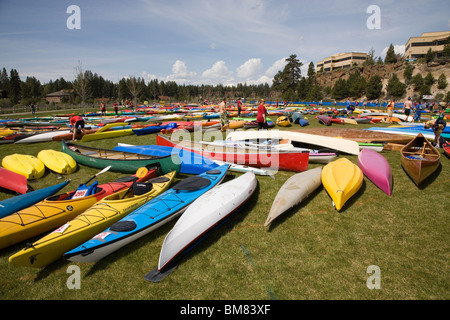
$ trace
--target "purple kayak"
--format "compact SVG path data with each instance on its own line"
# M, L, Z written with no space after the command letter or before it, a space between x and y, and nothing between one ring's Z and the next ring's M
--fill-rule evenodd
M388 162L382 155L375 151L367 148L363 148L360 152L358 158L358 165L363 172L365 176L373 182L377 186L383 191L390 196L392 192L392 175L391 168Z

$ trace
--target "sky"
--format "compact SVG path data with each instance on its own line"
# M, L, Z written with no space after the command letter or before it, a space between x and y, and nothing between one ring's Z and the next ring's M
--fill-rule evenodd
M424 32L450 31L450 0L395 1L379 0L324 0L320 1L288 0L111 0L47 0L0 0L0 68L17 69L22 80L34 76L44 84L62 77L68 81L73 81L76 67L80 66L116 83L124 77L141 77L147 82L153 79L161 81L174 81L180 84L212 84L234 85L238 83L257 84L266 83L271 84L274 75L286 65L285 59L294 53L303 64L302 75L306 76L308 66L334 54L345 52L368 52L373 48L376 57L384 57L389 44L393 44L397 53L403 54L405 45L410 37L419 36Z

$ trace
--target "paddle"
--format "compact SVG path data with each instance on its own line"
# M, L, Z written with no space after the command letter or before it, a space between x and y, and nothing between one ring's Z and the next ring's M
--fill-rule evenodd
M102 170L89 179L89 180L84 183L85 185L91 181L93 179L97 177L97 176L106 172L112 167L110 166L105 167L103 170Z
M136 172L136 177L132 184L129 188L125 193L123 197L121 198L123 199L125 198L131 189L132 189L139 179L140 178L144 177L148 172L149 171L147 167L140 167Z

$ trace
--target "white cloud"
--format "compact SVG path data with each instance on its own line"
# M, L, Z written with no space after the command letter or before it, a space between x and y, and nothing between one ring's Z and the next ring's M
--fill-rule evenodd
M276 74L277 73L285 67L287 63L286 61L287 57L284 57L280 59L275 61L272 65L272 66L267 69L265 73L266 76L273 78Z
M252 58L248 60L243 64L237 68L237 76L241 78L249 79L253 79L261 75L262 74L263 66L260 58Z
M153 80L157 79L157 76L153 74L148 73L144 71L143 73L142 71L142 76L144 80Z
M233 79L233 72L229 70L225 63L225 61L221 60L217 62L209 69L205 70L202 74L202 78L209 80L216 83L222 83L229 84Z
M180 60L176 60L172 67L172 74L166 77L166 81L174 81L178 83L184 83L188 82L194 78L197 74L194 72L190 72L184 62Z

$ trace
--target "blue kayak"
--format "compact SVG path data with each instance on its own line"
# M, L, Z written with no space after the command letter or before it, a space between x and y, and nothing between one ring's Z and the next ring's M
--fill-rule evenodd
M36 203L41 201L57 192L67 185L71 180L66 180L59 184L41 189L30 192L7 199L0 202L0 218L2 218L16 212L29 207Z
M187 150L165 146L153 145L138 145L134 146L130 145L125 146L119 146L114 148L114 150L128 152L143 154L153 156L166 156L174 154L178 154L181 161L180 173L189 174L200 174L206 171L211 170L220 166L210 159L206 158L199 154L191 152Z
M156 197L123 218L104 231L83 244L65 253L64 257L69 260L80 262L95 262L128 244L147 234L179 216L199 197L221 183L228 171L229 165L223 165L214 169L195 176L184 179L162 194Z

